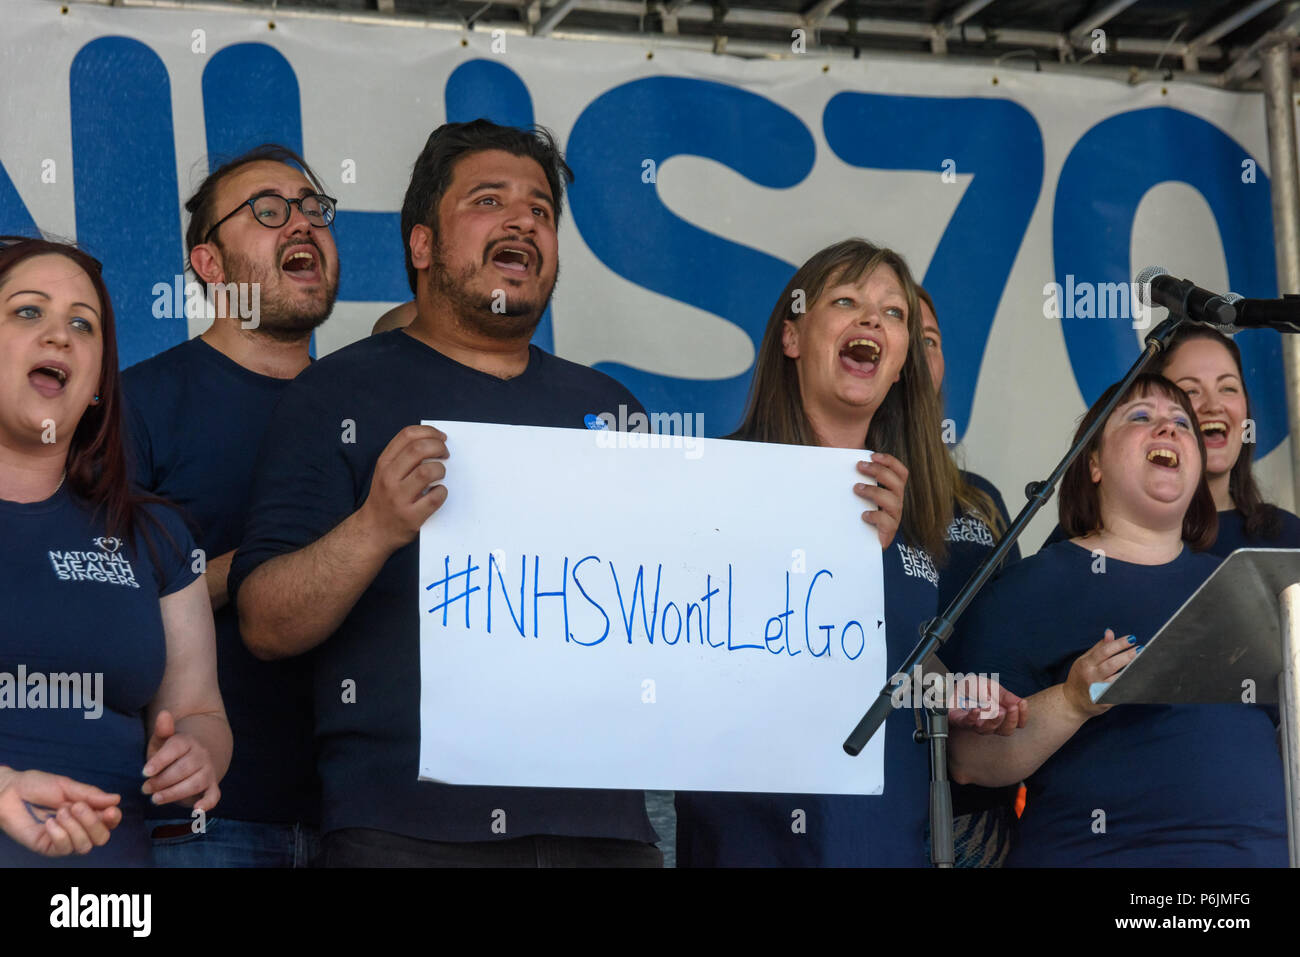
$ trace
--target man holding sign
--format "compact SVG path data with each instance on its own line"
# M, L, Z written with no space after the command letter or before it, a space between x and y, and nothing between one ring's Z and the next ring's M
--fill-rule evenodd
M323 359L297 378L278 405L263 446L245 538L232 566L229 586L247 646L266 660L313 652L316 738L323 789L324 864L328 866L549 865L660 865L641 792L544 788L454 787L418 782L420 693L417 541L421 527L444 502L451 437L418 422L429 419L582 428L587 417L622 406L644 412L633 396L610 377L543 352L529 342L555 287L563 181L573 177L549 134L511 129L480 120L435 129L415 165L401 213L408 277L416 299L416 317L408 327L362 340Z

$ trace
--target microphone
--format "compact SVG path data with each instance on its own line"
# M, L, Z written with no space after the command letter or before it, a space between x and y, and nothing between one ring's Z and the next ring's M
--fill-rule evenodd
M1225 335L1231 335L1247 329L1268 328L1284 333L1300 333L1300 295L1288 294L1279 299L1248 299L1231 292L1220 296L1197 286L1189 280L1176 279L1160 266L1150 266L1140 272L1135 280L1141 301L1147 305L1163 305L1175 313L1193 321L1209 324Z
M1287 295L1280 299L1247 299L1230 292L1225 298L1232 303L1236 311L1232 331L1255 328L1270 328L1282 333L1300 333L1300 295Z
M1202 289L1189 280L1176 279L1160 266L1149 266L1141 271L1135 279L1141 301L1147 306L1158 305L1165 306L1173 313L1191 320L1214 326L1227 335L1241 327L1238 319L1238 308L1230 298Z

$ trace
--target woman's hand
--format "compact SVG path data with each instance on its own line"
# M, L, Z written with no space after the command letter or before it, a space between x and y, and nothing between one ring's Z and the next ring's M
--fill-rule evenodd
M36 853L48 856L65 856L73 853L84 854L108 842L110 831L121 822L120 796L64 776L33 770L19 772L4 767L0 772L0 829L17 843Z
M157 804L176 802L210 812L221 798L218 783L228 769L232 748L231 733L218 687L214 624L206 583L201 578L160 600L166 646L166 666L160 687L146 710L146 729L151 729L143 772L147 780L141 790Z
M1072 665L1063 688L1066 701L1084 720L1100 714L1114 706L1094 703L1090 693L1090 686L1095 683L1113 681L1123 669L1136 658L1137 653L1132 636L1117 639L1111 629L1107 629L1102 640L1078 658Z
M905 486L908 478L908 469L896 458L884 453L875 452L871 462L860 462L856 465L860 473L875 480L877 485L861 483L854 486L854 493L878 507L862 513L862 520L877 529L882 549L889 548L901 524Z
M990 677L973 674L968 674L953 689L954 700L948 703L950 726L955 729L967 729L981 735L992 734L1007 736L1024 727L1028 717L1029 702L1015 695Z
M212 810L220 799L219 776L213 758L201 741L193 734L177 733L171 713L163 709L157 716L154 731L147 746L147 761L142 771L148 779L141 789L144 794L151 795L155 804L178 802L207 811Z

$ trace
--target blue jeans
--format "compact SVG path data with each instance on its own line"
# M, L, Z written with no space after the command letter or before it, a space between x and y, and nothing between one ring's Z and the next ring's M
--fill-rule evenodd
M155 867L248 868L298 868L311 866L319 851L319 835L315 830L299 824L276 824L244 821L208 816L204 833L190 832L191 819L155 820L147 822L152 829L185 827L186 833L175 836L152 838L152 856Z

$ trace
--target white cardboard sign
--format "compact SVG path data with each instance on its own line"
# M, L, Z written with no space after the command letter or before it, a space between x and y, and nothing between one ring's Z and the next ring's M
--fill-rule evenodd
M865 504L852 490L864 452L633 433L429 421L448 435L447 500L420 533L421 779L474 785L872 794L883 790L883 741L878 735L857 759L846 756L840 745L887 678L881 553L875 531L859 519Z

